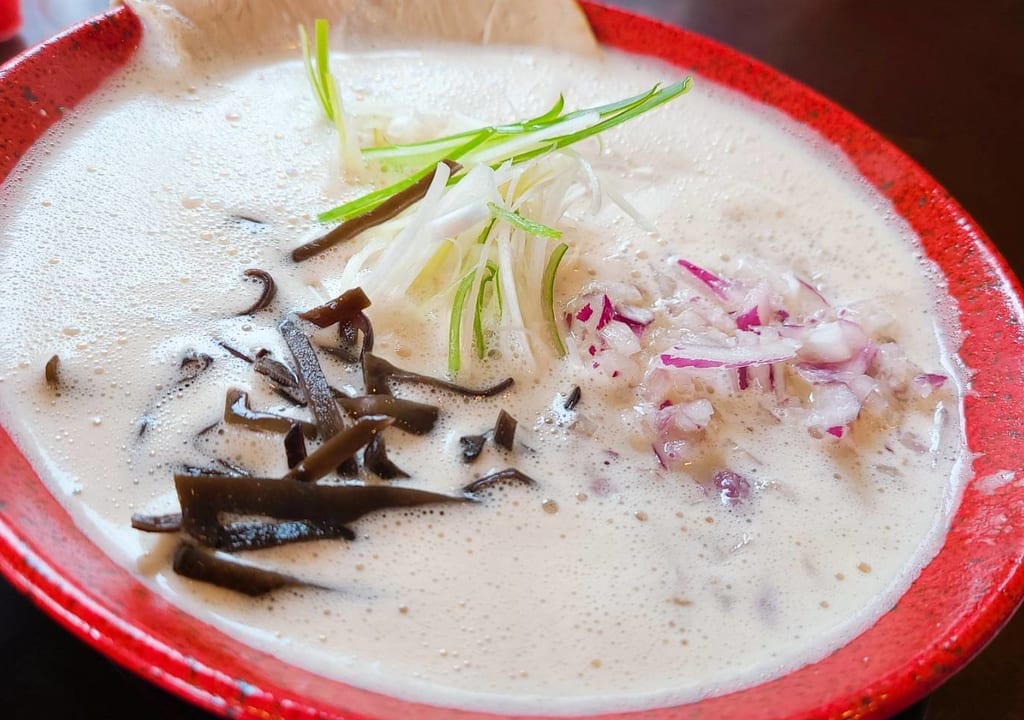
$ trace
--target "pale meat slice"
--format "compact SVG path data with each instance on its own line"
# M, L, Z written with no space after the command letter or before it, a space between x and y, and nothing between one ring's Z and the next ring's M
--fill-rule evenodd
M331 22L332 48L342 50L390 48L437 41L537 46L593 55L600 50L585 16L575 0L143 0L123 0L145 23L151 53L155 49L169 66L189 61L224 60L226 55L242 60L253 55L296 50L299 23L311 27L315 18L324 17Z

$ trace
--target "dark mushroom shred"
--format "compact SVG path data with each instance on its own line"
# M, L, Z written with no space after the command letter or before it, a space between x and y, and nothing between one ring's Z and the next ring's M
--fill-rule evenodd
M514 468L508 468L503 470L497 471L481 477L477 479L463 488L463 492L470 496L479 490L484 489L496 484L512 482L529 485L537 485L536 481L532 478L519 470Z
M371 353L365 353L363 357L363 375L367 393L374 394L391 395L388 380L395 380L422 384L450 391L462 395L479 398L490 397L501 393L513 385L515 381L510 377L488 388L474 389L399 368L380 357Z
M273 384L274 391L280 396L294 405L302 406L306 405L305 397L296 375L288 366L274 359L268 353L257 357L253 365L254 371L268 378Z
M215 548L227 552L249 551L308 541L339 538L351 541L356 537L354 531L343 525L331 522L313 522L300 520L284 521L257 521L248 520L228 523L221 526Z
M361 288L357 287L346 291L336 298L324 304L297 314L302 319L308 321L321 328L325 328L335 324L348 322L371 304L369 299Z
M312 586L294 577L219 557L212 553L200 549L187 542L182 542L175 551L173 559L173 570L179 575L254 597L260 596L281 588L291 586Z
M304 482L311 482L322 478L343 463L353 459L357 451L367 445L376 435L393 422L392 418L385 416L368 416L359 419L353 426L340 431L328 439L310 455L292 468L285 476L285 480L296 480Z
M329 485L299 482L288 479L176 474L174 479L182 513L182 527L185 532L203 544L214 546L220 536L221 514L260 516L282 520L301 520L347 524L371 512L382 509L415 507L424 505L475 502L471 497L445 495L422 490L385 485Z
M196 433L196 438L201 437L207 434L217 428L221 424L221 420L219 419L205 426ZM140 430L140 437L143 431L145 430Z
M366 446L363 456L363 463L366 469L385 480L410 477L410 475L392 462L387 454L383 435L378 433Z
M224 421L230 424L241 425L253 430L280 433L286 433L294 426L299 426L304 434L311 439L315 438L317 434L317 428L311 423L283 416L251 410L248 393L238 388L232 388L227 391L225 399Z
M374 209L341 223L324 235L292 250L292 261L300 262L308 259L339 243L353 238L364 231L389 220L424 197L436 172L425 176L409 187L397 193ZM453 175L461 169L459 163L446 159L442 161L447 166Z
M287 462L289 469L293 468L301 462L307 457L307 450L301 427L294 425L284 436L284 444Z
M217 340L217 344L225 350L231 355L250 364L254 362L253 358L223 341Z
M339 395L336 400L349 416L356 418L371 415L386 415L394 418L396 427L412 434L420 435L428 433L434 428L440 412L437 406L399 398L389 395L370 395L355 397Z
M461 454L464 463L471 463L477 459L483 450L487 438L487 434L465 436L459 437L459 443L462 449Z
M175 512L158 515L139 513L134 513L131 518L131 524L133 528L141 531L157 533L168 533L180 531L181 527L182 517L180 512Z
M351 363L358 362L365 353L372 352L374 344L374 336L372 323L364 312L359 312L356 316L346 322L339 324L339 347L332 350L335 354ZM362 332L362 343L359 345L359 336Z
M508 450L513 450L514 439L517 423L516 419L503 409L500 409L494 428L492 436L493 442L498 446Z
M253 365L253 370L258 373L265 376L278 385L290 390L301 391L298 378L293 370L283 363L275 359L268 354L264 354L257 358Z
M208 355L201 353L193 353L185 356L181 361L180 366L180 375L178 383L183 384L192 382L213 363L213 358Z
M186 464L181 467L180 474L199 476L197 475L227 475L228 473L220 469L214 468L205 468Z
M268 221L263 220L244 214L239 213L231 216L234 221L240 223L247 223L253 225L264 226L269 224Z
M254 268L244 270L243 274L247 277L256 279L261 283L262 287L261 293L255 303L245 310L236 314L239 316L248 315L253 314L266 307L271 303L276 294L276 284L272 276L266 271Z
M581 398L581 388L578 386L574 386L563 406L566 411L573 411L578 404Z
M212 461L219 467L201 467L190 465L184 465L180 474L184 474L196 476L205 475L231 476L242 477L250 477L251 473L245 469L220 459L216 459Z
M59 370L60 360L59 356L55 354L46 362L44 369L44 376L46 384L52 387L57 387L59 384Z
M334 396L308 338L292 320L285 320L280 326L280 330L295 361L298 379L322 439L329 440L343 429L349 426L335 401ZM350 458L338 470L344 474L355 475L358 471L355 462Z

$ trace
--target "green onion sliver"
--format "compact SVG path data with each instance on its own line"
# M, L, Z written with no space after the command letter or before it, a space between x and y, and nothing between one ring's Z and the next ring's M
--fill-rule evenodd
M689 91L692 85L690 77L688 77L679 82L647 95L642 101L629 104L623 109L580 131L548 140L542 146L515 156L512 160L513 164L518 164L552 151L563 148L623 123L673 99Z
M434 162L413 175L385 187L361 196L349 202L319 214L317 219L321 222L343 222L371 211L396 194L410 187L423 178L434 172L438 162ZM443 159L457 160L464 155L477 147L493 134L493 130L488 129L475 135L466 143L446 154ZM462 175L455 175L449 180L449 184L456 182Z
M308 35L305 27L299 24L298 28L305 68L310 86L316 98L324 109L325 113L328 111L328 103L317 80L317 75L314 69L313 64Z
M545 268L542 281L542 305L548 321L555 347L560 358L566 354L566 349L561 337L555 317L554 308L554 283L558 268L562 259L568 248L567 243L561 243L552 251Z
M316 62L319 79L319 84L325 96L329 99L327 88L333 84L329 68L328 22L324 19L316 19L314 26L315 40ZM325 106L326 113L331 120L335 119L332 106Z
M475 303L473 323L474 341L477 357L483 359L486 354L486 344L483 329L482 316L486 287L491 281L495 281L495 293L497 298L497 266L492 262L488 261L481 279Z
M562 237L562 232L556 229L525 217L514 211L502 207L493 202L488 202L488 207L493 217L501 220L531 235L554 239Z
M462 317L466 301L474 279L475 271L470 271L460 282L453 301L449 330L448 367L450 372L457 373L461 366L461 331Z

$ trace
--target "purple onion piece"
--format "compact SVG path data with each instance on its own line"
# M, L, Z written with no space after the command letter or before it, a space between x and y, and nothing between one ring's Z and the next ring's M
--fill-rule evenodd
M731 288L730 282L699 266L684 259L680 258L677 263L688 271L695 277L703 283L716 295L722 299L728 299L728 292Z
M751 486L747 479L734 471L724 469L714 472L713 482L718 491L722 504L728 506L736 506L748 500L751 492Z

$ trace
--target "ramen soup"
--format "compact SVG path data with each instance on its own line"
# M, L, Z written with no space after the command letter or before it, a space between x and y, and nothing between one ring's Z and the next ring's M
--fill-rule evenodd
M963 449L955 332L943 281L906 225L833 149L782 116L697 76L687 86L676 68L609 50L597 55L538 48L461 44L335 52L329 62L341 96L332 123L310 84L295 38L283 53L194 60L168 72L175 48L153 25L135 62L37 144L3 187L0 204L0 277L5 341L0 348L0 419L47 484L89 536L155 592L252 647L344 682L427 703L492 711L578 713L663 706L743 688L815 661L849 641L889 610L940 546L960 490ZM406 207L305 260L292 255L337 225L316 215L417 174ZM585 130L622 109L576 112L644 94L658 104L596 136L554 149L544 142ZM341 324L320 329L298 315L357 288ZM364 434L344 457L315 456L332 412L336 429ZM262 569L256 588L206 582L220 562ZM483 391L510 377L488 397L378 374L388 365ZM306 499L285 511L263 502L286 488ZM353 398L390 392L402 408ZM292 461L310 455L291 472L281 432L289 427ZM235 502L247 486L260 488L255 500ZM203 494L213 508L185 508ZM408 146L461 133L454 141Z

